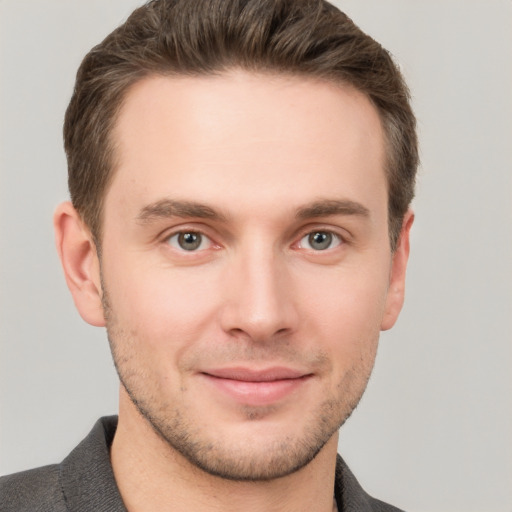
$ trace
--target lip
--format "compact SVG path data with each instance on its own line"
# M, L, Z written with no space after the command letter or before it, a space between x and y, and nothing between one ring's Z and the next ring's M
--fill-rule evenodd
M263 369L254 369L242 367L203 370L200 374L207 383L215 390L243 405L256 406L270 405L286 398L298 390L310 380L312 374L294 369L283 367L275 367Z

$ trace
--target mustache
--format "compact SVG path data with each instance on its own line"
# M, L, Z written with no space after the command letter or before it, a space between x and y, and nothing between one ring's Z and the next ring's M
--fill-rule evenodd
M318 350L305 351L302 346L300 350L292 343L283 343L272 341L260 343L234 341L221 345L202 347L195 347L193 351L185 355L180 362L180 366L184 371L207 367L220 367L228 365L249 366L260 368L271 366L281 366L307 370L310 374L328 370L331 365L330 359L325 352Z

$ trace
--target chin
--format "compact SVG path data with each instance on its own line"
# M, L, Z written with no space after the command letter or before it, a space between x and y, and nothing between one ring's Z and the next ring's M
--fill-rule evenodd
M151 414L145 405L132 397L132 401L142 416L173 453L177 453L191 465L210 475L228 480L245 482L268 481L285 477L300 470L310 464L337 432L339 428L350 415L354 407L340 409L338 401L326 401L318 407L314 414L298 428L297 421L281 424L268 418L263 418L252 408L248 417L235 426L217 425L209 427L206 420L199 426L199 421L191 421L190 415L184 414L179 407L174 407L172 411L162 411L156 415Z

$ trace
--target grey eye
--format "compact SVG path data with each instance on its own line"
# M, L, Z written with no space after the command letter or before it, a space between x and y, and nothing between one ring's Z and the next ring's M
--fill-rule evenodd
M315 231L308 234L302 238L300 243L301 247L318 251L329 249L335 246L340 245L341 241L340 237L337 235L328 231Z
M196 232L179 232L169 237L168 242L170 245L177 249L180 249L186 251L194 251L198 250L205 249L211 244L208 238L200 233Z

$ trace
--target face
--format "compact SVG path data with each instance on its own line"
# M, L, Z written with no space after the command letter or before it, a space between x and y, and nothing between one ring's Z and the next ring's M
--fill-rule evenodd
M233 71L217 77L184 78L153 77L136 84L128 94L114 133L118 164L105 200L101 264L103 302L109 337L120 379L136 410L170 446L197 467L229 479L258 480L284 476L306 465L332 440L361 397L373 365L380 330L392 326L400 308L400 292L405 256L395 262L389 243L383 133L376 110L363 95L350 88L299 78Z

